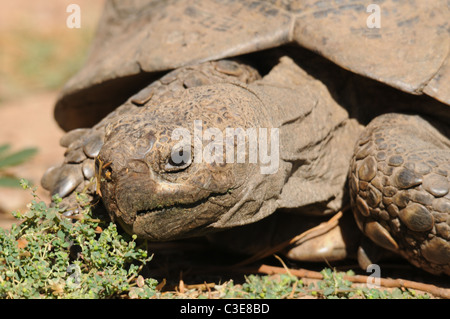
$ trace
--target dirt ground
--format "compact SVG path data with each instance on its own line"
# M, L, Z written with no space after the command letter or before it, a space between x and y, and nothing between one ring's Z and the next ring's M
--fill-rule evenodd
M90 1L86 0L60 0L56 1L42 0L20 0L12 1L0 0L0 73L0 145L10 144L13 150L19 150L26 147L38 147L38 153L29 161L7 171L21 178L26 178L34 185L39 185L37 193L42 200L46 202L50 200L48 193L40 186L40 178L48 167L62 163L64 149L59 146L59 140L63 133L53 118L53 108L58 93L63 84L80 68L87 53L105 0ZM26 211L26 206L32 199L31 193L20 188L0 188L0 227L9 227L13 221L10 212L17 210ZM67 27L66 20L71 13L66 12L67 6L72 3L80 5L81 21L81 29L71 29Z
M18 100L5 103L0 109L0 145L6 143L12 143L15 151L26 147L38 147L38 153L29 161L10 170L15 175L19 177L28 179L34 185L40 185L40 179L44 172L51 166L61 163L63 157L64 149L59 146L59 139L64 133L58 126L53 118L53 107L56 96L56 92L49 92L35 95ZM0 220L0 227L7 227L11 221L8 212L19 209L24 211L27 205L32 199L31 193L20 188L0 188L0 209L3 213ZM37 193L42 200L48 202L50 198L47 192L41 187L39 187Z

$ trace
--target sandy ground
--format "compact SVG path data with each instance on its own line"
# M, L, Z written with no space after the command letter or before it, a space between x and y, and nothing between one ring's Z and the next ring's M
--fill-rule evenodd
M47 191L40 187L40 179L43 174L50 166L60 164L63 158L64 149L59 146L59 139L64 133L58 126L53 118L53 108L56 97L56 93L50 92L36 95L16 101L6 103L0 107L0 145L7 143L13 144L13 149L18 150L27 147L37 147L39 151L32 159L25 163L9 170L19 177L28 179L34 185L39 185L37 193L42 200L48 202L50 198ZM0 227L8 227L13 220L10 217L10 212L18 209L22 211L26 210L26 206L32 199L31 192L20 188L0 188Z
M79 0L75 1L69 0L18 0L12 1L0 0L0 145L9 143L14 151L27 147L36 147L40 150L33 159L8 171L20 178L26 178L34 185L39 186L37 193L41 200L50 202L49 194L40 186L40 179L48 167L62 163L64 149L59 146L59 140L63 133L53 118L53 109L58 92L68 77L77 71L87 50L103 8L104 0ZM26 205L32 200L31 191L20 189L0 188L0 227L9 227L13 221L10 213L15 210L26 211ZM66 10L68 5L73 3L78 4L81 10L81 29L71 29L67 27L66 20L70 14ZM79 60L74 59L76 53ZM57 81L51 79L56 76Z

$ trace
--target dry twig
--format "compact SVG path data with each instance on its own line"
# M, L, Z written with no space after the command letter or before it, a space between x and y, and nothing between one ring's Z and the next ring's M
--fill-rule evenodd
M417 282L409 280L400 279L380 278L380 286L387 288L401 288L414 289L429 293L436 297L450 299L450 289L438 287L434 285ZM256 271L256 272L269 275L276 274L285 274L289 273L296 276L300 278L305 278L323 280L323 275L319 272L303 269L289 269L289 272L285 268L281 267L271 266L262 264ZM353 275L355 276L344 275L343 278L354 283L367 283L369 279L369 276L361 275Z

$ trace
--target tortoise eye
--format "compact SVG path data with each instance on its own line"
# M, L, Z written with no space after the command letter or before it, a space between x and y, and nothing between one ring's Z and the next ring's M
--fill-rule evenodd
M170 172L174 172L186 169L188 167L189 167L192 162L191 153L191 149L179 148L173 151L172 150L171 156L167 159L165 167L165 170Z

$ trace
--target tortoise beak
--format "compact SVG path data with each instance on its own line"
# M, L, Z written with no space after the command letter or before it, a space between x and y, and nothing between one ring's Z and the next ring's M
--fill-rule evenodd
M102 174L100 186L103 201L113 220L118 220L126 230L132 230L138 216L155 214L159 214L170 209L185 208L188 206L194 206L209 196L210 192L206 190L190 185L169 182L163 179L157 174L142 160L130 160L126 168L122 168L117 172L114 171L114 162Z

